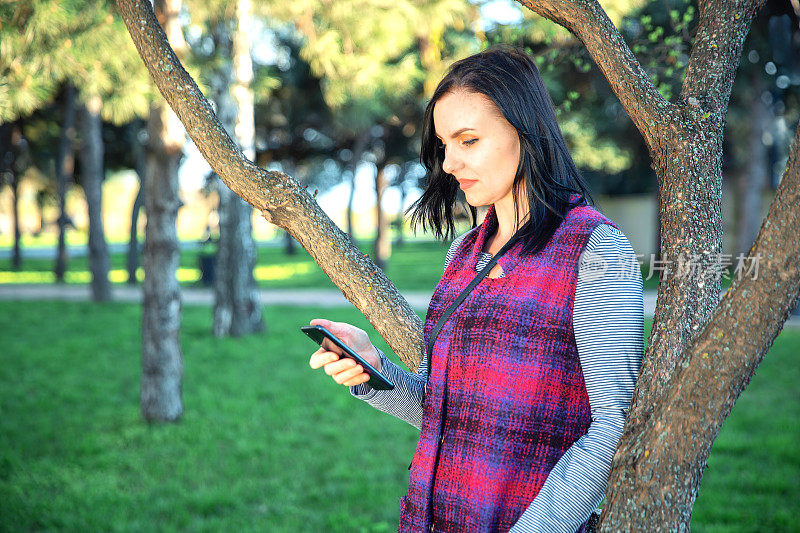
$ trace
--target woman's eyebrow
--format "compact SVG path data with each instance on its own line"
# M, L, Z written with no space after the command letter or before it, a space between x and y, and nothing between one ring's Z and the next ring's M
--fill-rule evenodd
M454 138L466 131L475 130L475 128L469 127L459 129L451 134L450 138ZM436 137L440 139L442 139L441 138L438 133L435 133Z

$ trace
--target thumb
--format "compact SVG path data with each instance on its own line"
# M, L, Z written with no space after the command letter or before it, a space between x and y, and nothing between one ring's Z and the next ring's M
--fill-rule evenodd
M326 319L320 318L315 318L310 321L310 325L315 326L313 325L318 325L323 327L331 331L330 328L332 321Z
M346 343L350 342L351 332L352 326L349 324L341 322L336 322L325 319L317 318L310 321L310 325L318 325L323 327L331 333Z

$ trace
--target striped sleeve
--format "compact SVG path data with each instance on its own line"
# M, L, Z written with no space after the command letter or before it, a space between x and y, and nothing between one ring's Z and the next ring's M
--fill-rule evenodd
M396 385L392 390L381 390L373 389L366 384L350 387L352 395L369 403L372 407L398 418L421 430L422 418L422 404L424 387L427 380L427 366L424 370L421 365L416 374L401 368L386 357L381 351L377 350L381 360L381 372Z
M573 444L556 464L536 497L510 531L515 532L575 532L603 499L613 456L620 438L644 352L644 321L642 279L637 259L624 234L612 226L604 224L594 230L582 256L573 312L574 333L591 409L592 420L586 434Z

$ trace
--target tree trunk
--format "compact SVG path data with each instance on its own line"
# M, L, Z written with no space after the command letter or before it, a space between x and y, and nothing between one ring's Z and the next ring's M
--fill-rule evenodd
M144 139L145 135L135 135L132 147L135 153L136 169L139 184L137 194L135 198L131 213L131 220L129 236L129 243L127 253L127 259L128 285L134 285L138 282L136 275L138 268L141 249L138 238L138 222L140 211L144 201L144 186L147 166L144 147Z
M141 209L144 203L144 188L140 177L139 187L131 211L131 224L129 232L129 241L126 262L128 277L128 285L137 285L137 272L140 262L141 248L138 237L138 221Z
M214 284L215 291L214 332L216 337L231 336L239 336L264 330L259 296L253 273L256 258L255 247L251 231L251 206L244 202L223 183L219 183L220 210L220 245L216 258Z
M755 68L751 78L751 100L749 108L749 117L748 154L746 170L738 175L738 209L736 253L747 253L757 236L761 220L762 193L768 180L768 170L769 166L767 150L763 142L762 137L768 126L770 110L762 100L761 96L764 89L759 72Z
M396 236L394 241L394 245L399 248L404 247L404 206L406 201L407 193L406 186L404 182L405 178L405 172L401 169L401 174L398 181L400 193L400 208L395 220L396 232Z
M176 275L179 264L179 251L176 227L177 214L180 204L178 193L178 171L184 143L184 129L174 114L164 102L152 106L148 124L147 170L144 187L145 208L147 215L143 263L145 273L142 330L143 340L142 349L143 371L141 385L141 409L143 417L149 421L176 421L183 413L182 394L182 355L179 336L181 320L181 303L180 290ZM177 19L180 8L180 0L155 0L154 5L155 11L173 46L182 48L182 33Z
M385 173L386 165L384 164L377 168L375 179L377 224L376 222L376 237L374 243L374 255L376 265L383 270L385 270L391 253L391 237L388 218L383 211L382 206L383 197L388 185Z
M661 252L661 214L662 210L661 203L661 195L658 188L656 188L655 195L655 238L654 261L660 262L662 257Z
M352 154L352 158L348 166L350 171L350 188L347 207L347 233L353 242L355 242L353 223L353 204L355 199L356 177L357 168L366 149L369 141L369 127L356 137L353 148Z
M44 189L38 189L36 196L36 204L38 209L39 221L39 226L37 230L34 234L36 236L40 235L44 230L46 225L44 217L44 210L46 194Z
M64 89L64 96L61 137L59 142L58 158L56 162L59 214L57 222L59 232L56 259L54 270L56 282L62 283L67 266L66 229L69 222L69 218L66 212L66 195L69 183L72 178L74 169L74 144L76 135L75 118L76 111L75 102L75 87L69 82Z
M618 481L613 472L609 488L615 492L606 504L601 520L612 530L648 530L689 531L692 508L711 448L723 423L782 328L800 292L800 240L795 238L800 228L800 124L796 130L788 165L769 211L750 253L752 260L746 267L754 267L754 271L737 277L710 318L698 331L664 387L665 393L653 407L653 414L644 422L641 432L623 438L614 460L622 465L622 479ZM606 512L608 505L634 515L620 527L613 522L614 515ZM637 486L638 492L630 496L623 492L628 483ZM636 527L643 522L650 525L645 529ZM659 520L647 514L658 514Z
M13 212L14 234L14 238L12 256L12 268L16 271L20 269L22 261L21 260L21 246L20 248L21 233L19 223L19 175L12 169L10 178L11 180L10 184L13 197Z
M215 302L213 331L216 337L243 335L260 331L264 329L260 300L253 273L256 259L255 243L252 237L252 207L236 196L223 182L218 180L219 204L218 208L220 233L214 276ZM232 68L224 64L220 78L217 101L220 119L241 146L246 157L253 159L255 155L254 142L254 112L253 95L250 86L253 74L252 67L250 35L251 17L249 0L237 0L235 27L230 35L224 27L217 37L217 42L224 51L232 50Z
M81 132L82 142L79 154L81 161L81 179L88 207L89 225L88 247L89 253L89 267L92 274L91 288L93 301L111 301L111 285L109 280L110 260L104 229L102 207L102 186L104 170L103 161L104 145L102 135L102 123L100 115L102 102L98 95L92 95L85 104L81 106Z
M19 188L20 178L24 170L23 170L20 159L24 158L23 152L28 150L23 147L26 143L22 136L21 129L19 123L15 123L12 127L11 138L11 151L13 154L13 160L9 166L11 173L11 185L13 197L13 209L14 239L12 255L12 269L19 270L22 264L21 249L21 233L19 211Z
M0 185L2 185L2 174L8 175L8 182L12 192L12 216L14 227L14 237L12 255L12 270L18 270L21 266L21 254L20 245L21 233L19 223L19 200L18 196L19 186L19 178L23 171L20 162L23 149L24 141L19 123L16 121L12 123L0 124Z

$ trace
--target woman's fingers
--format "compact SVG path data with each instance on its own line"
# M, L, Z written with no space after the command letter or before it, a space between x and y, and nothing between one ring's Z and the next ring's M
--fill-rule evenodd
M325 364L325 373L335 378L340 374L346 371L350 371L356 367L361 368L355 361L349 358L342 358L342 359ZM361 371L363 371L362 367Z
M312 354L309 363L312 368L316 369L324 366L324 370L326 374L331 376L338 384L349 386L355 386L369 381L370 377L364 370L362 366L352 359L348 358L340 358L338 354L321 348Z
M313 353L309 361L310 367L316 369L324 366L325 373L329 375L339 384L349 386L355 386L369 381L370 377L364 370L362 366L352 359L340 356L338 347L332 348L325 339L323 346ZM310 321L311 325L323 326L345 342L351 342L351 335L362 331L349 324L316 318Z
M349 386L356 386L369 381L370 377L368 373L363 373L349 380L342 383L342 385Z
M341 371L332 375L333 379L340 385L347 385L352 382L357 383L363 382L361 376L365 374L361 365L356 364L350 368ZM340 362L331 363L332 366Z
M348 358L340 358L338 354L319 348L311 357L309 363L312 368L316 369L324 366L324 370L326 374L331 376L338 384L349 386L355 386L369 381L370 377L364 370L362 366L352 359Z
M328 351L323 348L321 348L314 352L309 360L310 368L317 369L327 364L339 359L339 355L333 352Z

